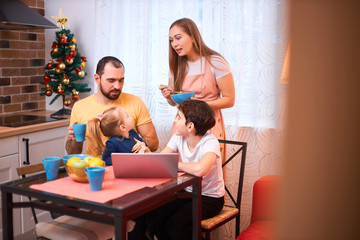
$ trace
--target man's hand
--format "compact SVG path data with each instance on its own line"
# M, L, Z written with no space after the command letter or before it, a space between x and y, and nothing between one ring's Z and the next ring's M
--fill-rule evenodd
M155 132L155 128L152 122L150 122L145 124L137 126L137 128L138 132L141 137L146 143L149 148L152 152L156 151L158 149L159 143L156 131Z
M68 138L66 142L65 148L68 154L79 154L82 152L83 142L76 142L76 141L72 125L69 125L68 130ZM77 122L73 123L76 124L76 123Z

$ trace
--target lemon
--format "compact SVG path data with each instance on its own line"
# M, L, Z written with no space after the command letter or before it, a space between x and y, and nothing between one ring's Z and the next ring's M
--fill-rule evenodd
M104 161L103 163L102 159L96 157L92 157L94 158L89 159L88 164L89 167L98 166L102 166L104 165Z

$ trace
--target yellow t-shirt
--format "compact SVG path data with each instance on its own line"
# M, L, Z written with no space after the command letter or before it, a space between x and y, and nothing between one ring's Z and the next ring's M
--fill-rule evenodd
M150 115L146 106L140 97L130 94L122 92L119 97L114 103L107 105L103 105L96 102L95 99L94 94L87 97L75 103L72 109L71 114L70 122L71 126L74 122L81 123L87 123L90 119L98 117L98 114L102 114L106 110L112 107L117 106L124 108L127 113L133 117L134 121L135 130L137 131L137 126L142 125L148 123L152 121ZM96 155L92 150L92 139L88 135L87 131L85 140L86 142L86 153L90 155L95 157ZM107 138L103 136L103 141L107 141ZM96 156L101 157L102 156Z

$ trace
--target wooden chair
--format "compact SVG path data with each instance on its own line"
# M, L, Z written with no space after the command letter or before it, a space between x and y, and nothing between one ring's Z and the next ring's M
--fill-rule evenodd
M25 165L25 166L17 168L17 173L19 177L24 178L28 175L45 171L42 163L38 163L38 164ZM31 210L35 224L39 223L36 215L35 210L32 205L31 208ZM62 160L60 162L60 166L64 166L64 164ZM28 198L31 203L31 197L28 197Z
M113 237L114 233L114 226L91 221L74 217L64 215L56 218L51 221L45 222L38 222L36 215L35 209L30 205L35 224L35 231L38 239L49 239L53 240L72 239L109 239ZM42 172L44 171L43 163L39 163L17 168L17 172L20 177L24 178L31 174ZM132 230L128 223L128 231ZM64 166L63 162L61 160L61 166ZM32 201L29 196L29 201Z
M236 219L235 230L235 239L239 235L240 231L240 212L242 192L244 176L245 164L246 159L247 143L243 142L227 140L219 140L220 143L222 143L241 146L240 148L233 153L223 164L222 166L224 169L227 164L235 159L240 159L240 164L238 183L237 189L237 193L235 197L233 196L226 185L225 186L226 193L227 193L231 200L232 204L231 206L225 205L222 210L217 216L201 221L202 232L205 233L205 239L210 240L210 233L214 230L235 218ZM241 157L235 158L241 152Z

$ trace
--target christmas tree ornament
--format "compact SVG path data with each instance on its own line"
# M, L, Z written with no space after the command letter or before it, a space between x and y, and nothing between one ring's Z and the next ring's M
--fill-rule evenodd
M61 69L57 68L56 67L55 71L57 74L61 74Z
M76 89L73 89L72 91L73 95L72 99L75 101L77 101L79 98L79 93L80 92L76 91Z
M66 67L66 65L62 62L61 61L58 65L58 68L63 69L67 68Z
M46 66L48 69L52 69L53 67L53 61L50 60Z
M83 78L85 76L85 72L81 70L82 71L78 71L77 74L79 77Z
M62 84L63 83L66 85L68 85L70 81L68 76L65 74L64 75L62 80Z
M63 95L64 93L64 89L63 89L61 84L59 84L58 89L58 93L59 95Z
M45 93L46 96L51 96L52 95L52 91L50 90L46 90Z
M51 83L51 78L49 76L45 75L44 76L44 83L45 87L50 81Z
M74 36L72 39L73 44L74 43L76 43L76 40Z
M65 44L67 42L67 38L66 37L62 37L60 40L61 45L62 44Z
M51 85L47 84L46 87L47 90L51 90Z
M66 106L70 106L71 104L71 100L69 99L65 99L64 102L65 107Z
M58 53L58 49L59 50L56 46L55 49L54 47L52 51L55 53Z
M60 7L59 14L58 16L50 16L57 21L57 26L63 28L61 29L65 29L65 26L69 28L70 28L70 27L67 21L68 21L68 19L72 16L70 15L64 15L62 10L61 9Z
M86 65L84 61L81 62L81 67L84 68L85 66Z
M77 101L79 99L79 95L77 94L78 95L73 95L72 99L75 101Z
M69 54L72 58L76 57L76 52L74 51L70 51L70 54Z
M73 58L67 58L66 60L69 65L71 65L73 62Z
M77 45L73 44L69 46L70 50L74 51L76 47L76 46Z

